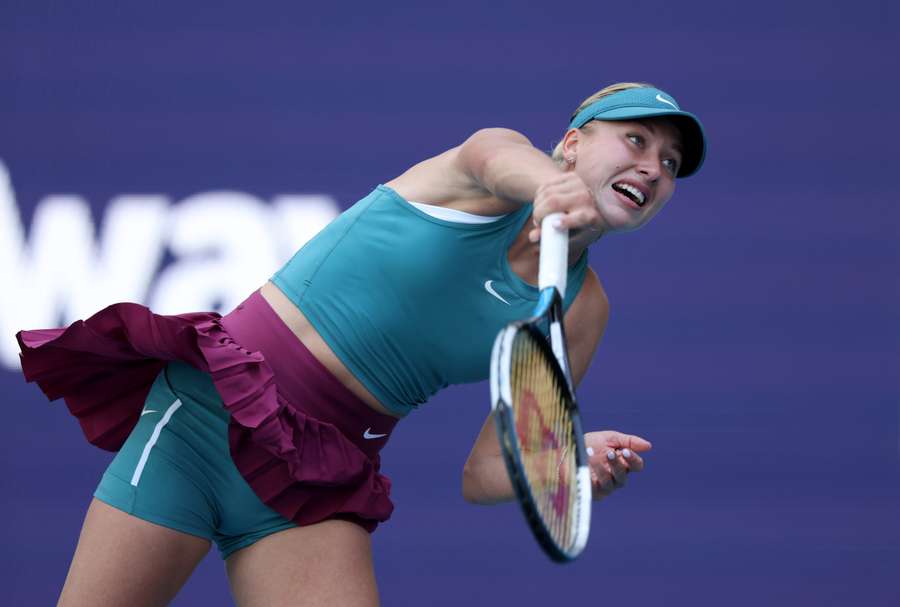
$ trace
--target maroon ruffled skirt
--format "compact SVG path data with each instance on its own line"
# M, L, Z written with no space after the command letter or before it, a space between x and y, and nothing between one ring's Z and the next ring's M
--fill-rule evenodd
M334 377L300 342L257 291L225 318L213 312L163 316L135 303L121 303L109 306L88 319L60 329L22 331L17 334L25 379L36 382L51 401L62 397L71 413L78 419L89 443L110 451L118 451L137 422L154 379L169 361L180 360L210 374L225 407L230 413L229 438L231 455L240 473L263 502L298 525L309 525L332 517L353 520L370 531L391 515L390 480L380 473L379 453L398 419L372 410Z

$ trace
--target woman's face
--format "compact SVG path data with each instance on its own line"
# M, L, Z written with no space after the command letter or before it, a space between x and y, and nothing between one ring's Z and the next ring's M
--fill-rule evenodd
M680 132L671 122L663 118L651 118L638 121L592 121L580 130L569 131L564 148L564 157L575 157L574 170L592 192L601 217L601 224L597 228L605 231L632 231L644 225L661 210L674 192L676 175L681 161L682 149Z

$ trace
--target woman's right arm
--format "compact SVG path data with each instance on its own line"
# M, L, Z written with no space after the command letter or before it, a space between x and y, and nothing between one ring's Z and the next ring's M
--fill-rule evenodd
M561 226L569 229L592 225L600 219L592 193L575 171L563 169L546 154L535 148L525 136L515 131L501 128L489 128L477 131L460 146L417 164L400 176L386 184L408 200L443 206L480 215L500 215L513 212L528 202L534 202L534 217L538 226L544 216L554 212L565 212ZM528 235L533 242L540 236L537 227Z
M502 200L510 202L517 206L533 201L540 185L561 177L563 171L549 156L534 147L525 135L509 129L493 128L478 131L460 146L456 160L458 169L483 188Z
M477 131L459 146L417 164L387 184L408 200L448 207L481 215L499 215L511 212L534 199L540 185L564 175L562 169L543 152L535 148L525 136L513 130L500 128L488 128Z

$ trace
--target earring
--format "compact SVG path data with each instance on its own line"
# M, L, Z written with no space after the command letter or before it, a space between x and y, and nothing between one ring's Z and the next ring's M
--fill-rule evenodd
M567 157L566 160L568 164L574 164L575 162L575 157Z

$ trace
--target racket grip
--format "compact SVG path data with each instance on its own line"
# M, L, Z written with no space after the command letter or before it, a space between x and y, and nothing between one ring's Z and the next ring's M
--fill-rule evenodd
M568 259L568 229L561 229L554 227L554 223L563 217L563 213L553 213L543 219L541 227L541 234L538 283L541 290L551 286L556 286L561 298L565 296L567 279Z

